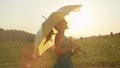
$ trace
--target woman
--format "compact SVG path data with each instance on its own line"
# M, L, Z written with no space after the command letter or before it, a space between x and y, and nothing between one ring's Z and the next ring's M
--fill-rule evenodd
M55 28L57 31L56 37L55 38L55 42L54 47L55 45L55 51L54 49L56 56L57 54L57 59L55 65L54 63L54 68L73 68L73 64L71 58L72 53L73 51L73 47L75 51L79 51L79 48L74 48L72 42L69 42L71 41L66 38L65 37L64 33L67 28L68 28L67 23L65 20L66 19L62 19L55 27Z
M66 44L65 46L65 41L64 37L65 39L64 33L66 28L67 29L68 28L67 23L64 19L60 21L55 27L55 29L59 32L56 34L55 41L55 54L57 55L57 59L55 64L54 67L55 68L73 68L73 64L71 60L71 55L70 57L71 54L70 53L71 47L67 47L70 45ZM66 40L66 42L67 42L67 41Z
M73 65L71 57L73 54L79 51L81 51L78 46L77 48L72 41L72 40L65 37L64 33L67 28L68 28L67 23L64 18L58 23L54 26L54 27L57 32L56 36L55 37L55 42L54 47L55 45L54 51L57 57L57 59L54 65L54 68L73 68ZM45 43L49 41L53 34L53 30L51 30L51 33L50 31L46 39Z

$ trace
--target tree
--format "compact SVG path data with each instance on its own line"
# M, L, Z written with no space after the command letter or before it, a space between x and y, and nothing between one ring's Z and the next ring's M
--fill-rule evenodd
M113 36L114 35L112 31L110 34L110 36Z

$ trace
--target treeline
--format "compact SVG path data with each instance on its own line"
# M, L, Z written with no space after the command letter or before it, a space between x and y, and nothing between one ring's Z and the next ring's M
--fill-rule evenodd
M24 31L18 30L5 30L1 28L0 29L0 42L7 41L20 41L29 42L33 42L34 40L35 35Z
M19 41L32 42L34 41L35 35L34 34L23 31L19 30L5 30L1 28L0 29L0 42L13 40L14 41ZM112 31L109 35L102 35L96 36L84 37L80 37L80 39L85 39L86 38L90 39L95 38L104 38L105 39L113 37L116 38L120 38L120 33L115 33L114 35Z
M107 39L112 38L120 38L120 32L116 33L110 32L110 34L108 35L102 35L96 36L84 37L80 37L80 39L86 39L99 38Z

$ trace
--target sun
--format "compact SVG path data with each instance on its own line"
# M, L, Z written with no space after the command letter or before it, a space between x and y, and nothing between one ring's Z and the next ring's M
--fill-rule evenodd
M67 16L65 18L68 23L69 28L70 29L66 30L66 34L65 32L66 36L77 36L81 33L85 33L84 32L89 24L89 16L88 12L87 7L83 7L85 6L82 7L80 12L72 12Z

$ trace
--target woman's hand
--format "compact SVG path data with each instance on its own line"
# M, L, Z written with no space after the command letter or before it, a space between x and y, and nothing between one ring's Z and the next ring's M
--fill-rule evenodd
M76 46L75 45L73 49L71 49L72 55L76 55L78 52L82 52L83 54L87 54L85 52L80 49L80 47Z

